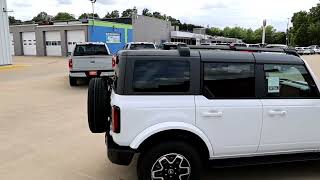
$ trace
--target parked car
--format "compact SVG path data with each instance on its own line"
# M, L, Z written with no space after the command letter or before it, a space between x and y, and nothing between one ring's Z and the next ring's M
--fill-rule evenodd
M187 44L186 43L174 42L167 42L162 44L161 44L159 48L159 49L166 50L178 49L178 47L187 47Z
M320 96L319 92L320 82L309 67L294 51L270 49L268 53L263 52L254 48L232 48L223 51L211 50L191 50L187 47L172 51L120 51L119 56L119 73L112 79L95 78L90 81L88 93L88 119L90 130L94 133L105 133L106 143L109 160L115 164L126 165L130 164L135 154L139 154L137 166L137 174L140 180L160 179L164 180L175 179L191 180L200 179L202 167L209 164L220 167L252 164L310 160L318 159L320 136L319 130L320 102Z
M305 55L309 55L312 54L311 48L307 47L303 47L304 53Z
M256 48L261 48L260 44L247 44L247 47Z
M233 47L247 47L247 44L243 43L231 43L230 46Z
M156 45L154 43L148 42L129 42L131 43L127 43L124 48L126 50L139 50L152 49L156 49Z
M209 46L213 44L209 43L201 43L201 45L205 46Z
M105 43L89 42L87 43L77 43L74 49L69 58L69 80L70 86L77 86L78 84L77 79L87 79L97 77L109 76L113 75L112 60L112 56L110 53L108 46Z
M317 45L313 45L308 47L312 49L310 50L312 50L316 53L314 54L320 54L320 47Z
M309 54L314 55L315 54L315 50L309 47L307 48L309 48L311 53Z
M265 46L267 47L265 48L274 48L285 49L289 47L287 45L279 44L269 44Z
M305 51L303 47L297 47L295 48L298 54L303 55L304 55Z

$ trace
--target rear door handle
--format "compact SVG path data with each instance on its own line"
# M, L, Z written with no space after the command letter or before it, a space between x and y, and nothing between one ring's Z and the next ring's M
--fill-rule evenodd
M202 116L205 117L222 117L223 115L223 113L219 111L220 112L206 112L202 113Z
M269 113L271 116L280 115L281 116L285 116L287 113L287 111L281 110L270 110Z

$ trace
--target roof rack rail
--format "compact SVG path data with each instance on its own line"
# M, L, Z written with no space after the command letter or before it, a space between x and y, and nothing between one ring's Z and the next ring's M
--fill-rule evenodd
M295 56L300 57L300 55L293 49L289 49L271 48L263 48L245 47L239 47L223 45L210 46L204 45L198 46L200 45L190 45L188 46L190 49L197 50L223 50L236 51L253 52L271 52L280 53L284 53Z

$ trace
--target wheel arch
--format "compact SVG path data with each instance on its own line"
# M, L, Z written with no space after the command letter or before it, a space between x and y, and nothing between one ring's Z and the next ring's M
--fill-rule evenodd
M204 157L209 159L214 154L212 145L209 139L201 130L194 126L186 123L174 122L170 122L168 123L164 123L158 124L147 129L142 132L134 139L130 145L131 149L136 149L140 152L146 149L154 144L159 143L163 141L167 141L170 137L170 140L182 140L195 146L200 152Z

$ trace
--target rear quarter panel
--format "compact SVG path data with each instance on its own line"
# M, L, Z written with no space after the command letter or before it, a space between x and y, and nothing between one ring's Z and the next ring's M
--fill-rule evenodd
M118 134L110 132L113 137L114 141L118 144L122 146L129 146L135 138L140 133L146 129L155 125L167 122L182 122L188 124L195 125L195 111L194 96L190 95L190 96L136 96L126 96L118 95L112 92L112 98L111 105L115 105L120 107L121 115L121 120L120 124L121 128L121 132Z

